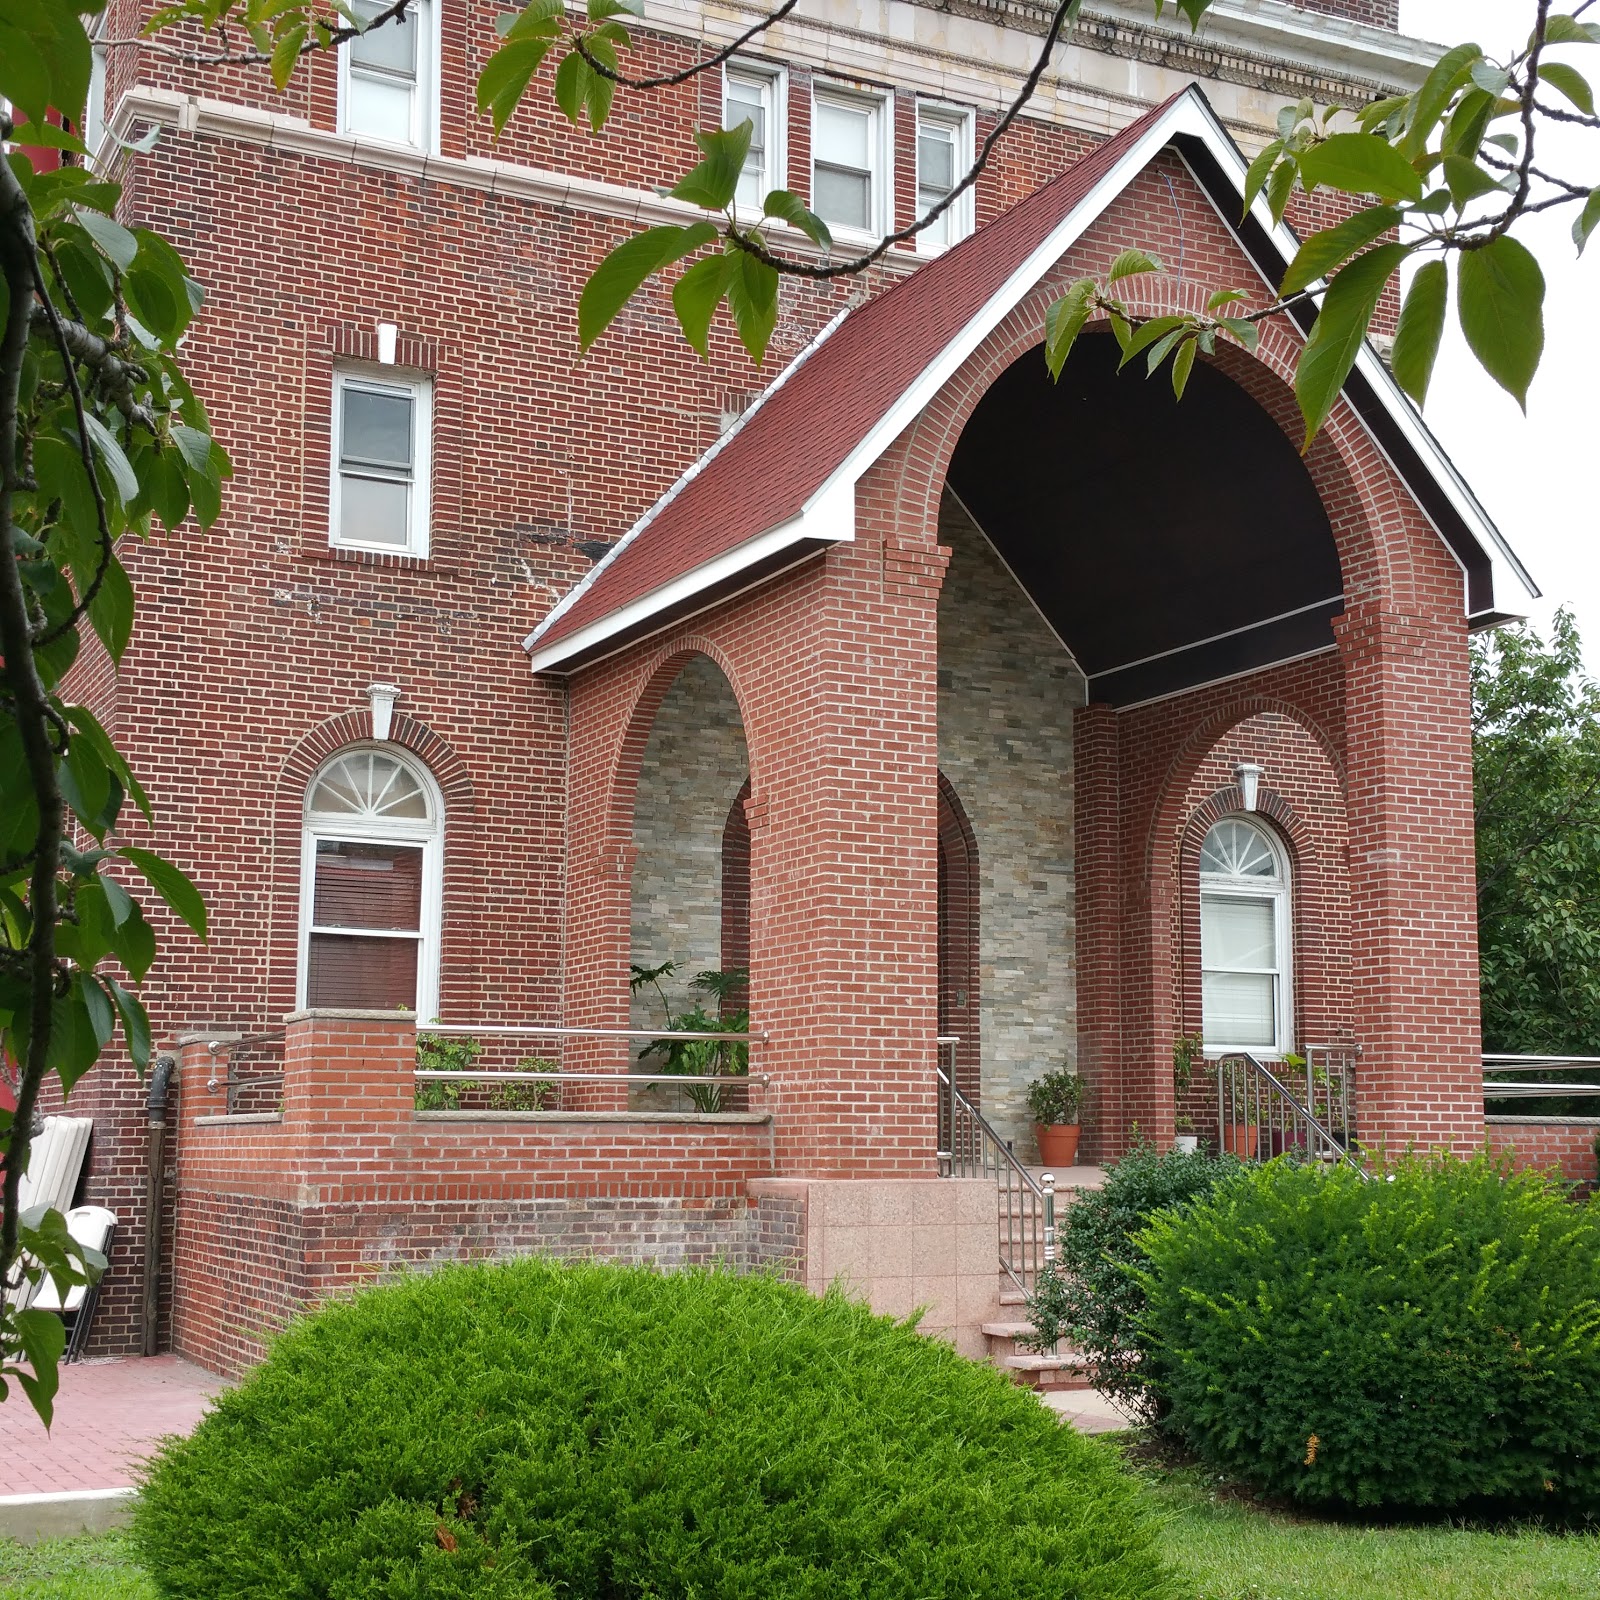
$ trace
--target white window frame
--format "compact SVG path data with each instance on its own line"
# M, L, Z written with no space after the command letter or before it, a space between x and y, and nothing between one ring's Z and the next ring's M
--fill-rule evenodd
M97 165L95 159L99 147L105 136L107 124L106 83L108 48L101 40L105 30L105 13L103 12L90 24L91 56L91 73L81 134L87 151L87 162L92 167Z
M1245 1052L1266 1060L1280 1060L1293 1050L1294 989L1291 878L1287 855L1275 831L1243 813L1230 813L1217 821L1246 822L1260 837L1273 856L1275 877L1235 876L1205 871L1200 872L1202 1023L1204 1027L1204 923L1208 898L1235 900L1245 898L1268 900L1273 906L1277 986L1272 1047L1213 1039L1207 1030L1204 1037L1204 1053L1209 1057Z
M335 367L331 407L330 454L329 539L332 547L428 558L431 541L432 383L430 376L368 363L343 363ZM347 539L340 537L342 484L341 463L345 392L352 387L406 394L413 400L413 460L405 544L395 544Z
M416 1017L425 1023L437 1019L442 916L442 871L444 836L444 813L441 793L430 771L407 752L388 742L369 741L345 746L319 765L306 787L303 808L302 859L297 962L296 1009L307 1009L310 942L313 932L342 937L405 938L405 931L314 926L316 858L318 841L364 844L393 844L420 847L423 853L416 986ZM422 786L431 812L428 819L376 818L344 819L311 811L311 801L324 775L344 758L369 750L399 762Z
M431 0L411 0L407 14L418 26L417 86L412 106L411 137L399 143L432 155L439 153L439 131L441 24L442 4ZM393 147L396 141L379 135L352 128L350 124L351 99L349 89L351 53L347 45L339 47L336 126L340 133Z
M975 118L970 108L929 100L918 100L916 107L915 150L915 216L918 221L922 216L920 166L920 140L924 123L952 130L954 136L954 181L959 182L970 171L974 158ZM960 195L944 215L951 236L948 243L935 242L926 231L916 236L916 247L919 254L938 255L971 234L975 228L974 189L970 187Z
M729 83L736 80L759 85L767 97L768 125L766 157L763 172L763 198L768 191L788 188L787 138L788 74L781 66L735 58L724 64L721 121L726 122ZM750 208L741 205L736 209L741 217L759 215L760 207Z
M809 205L816 212L816 108L829 103L854 110L869 109L875 118L869 134L869 171L872 185L869 227L865 230L827 222L835 238L875 241L890 231L894 210L893 124L894 98L889 92L863 89L828 81L812 80L812 130Z

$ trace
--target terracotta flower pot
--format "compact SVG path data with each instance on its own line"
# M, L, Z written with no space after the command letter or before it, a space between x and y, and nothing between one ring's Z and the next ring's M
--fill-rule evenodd
M1050 1168L1076 1166L1081 1124L1057 1125L1036 1124L1034 1130L1042 1164Z
M1253 1160L1257 1152L1259 1133L1259 1128L1252 1124L1230 1124L1225 1129L1225 1150L1245 1160Z

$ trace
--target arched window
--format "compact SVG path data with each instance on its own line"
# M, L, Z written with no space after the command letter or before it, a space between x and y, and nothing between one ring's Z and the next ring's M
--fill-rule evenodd
M1205 836L1200 855L1202 980L1204 1040L1207 1052L1244 1051L1278 1057L1293 1048L1290 970L1291 930L1287 866L1277 841L1265 828L1236 815L1217 821Z
M427 772L390 748L361 746L342 752L318 771L307 791L302 874L299 1005L308 1008L408 1009L427 1021L437 1016L441 874L441 802Z

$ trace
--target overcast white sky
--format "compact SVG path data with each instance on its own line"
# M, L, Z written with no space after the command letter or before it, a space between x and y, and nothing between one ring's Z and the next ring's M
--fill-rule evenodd
M1547 277L1546 348L1524 419L1516 403L1481 372L1466 350L1452 317L1425 408L1425 417L1546 596L1531 615L1542 624L1559 604L1569 605L1577 615L1590 672L1600 678L1600 375L1600 305L1600 240L1577 260L1570 235L1571 215L1565 207L1518 225L1517 235L1537 254ZM1531 0L1401 0L1400 21L1404 33L1449 45L1471 40L1502 60L1526 37L1534 8ZM1600 134L1563 128L1539 137L1540 165L1582 184L1600 183ZM1600 78L1600 46L1565 49L1560 58L1584 67L1591 82Z

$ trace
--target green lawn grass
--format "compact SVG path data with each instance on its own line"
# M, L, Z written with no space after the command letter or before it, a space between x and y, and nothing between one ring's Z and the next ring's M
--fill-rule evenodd
M9 1540L0 1540L0 1595L7 1600L157 1600L157 1589L136 1564L124 1533L112 1533L41 1542L28 1548Z
M1521 1528L1503 1531L1443 1524L1387 1525L1329 1521L1271 1511L1212 1487L1200 1468L1142 1474L1167 1518L1163 1543L1170 1560L1187 1577L1196 1600L1596 1600L1600 1595L1600 1535Z
M1368 1526L1323 1521L1276 1513L1212 1489L1198 1468L1142 1473L1165 1517L1165 1545L1172 1563L1187 1576L1193 1600L1596 1600L1600 1595L1600 1535L1525 1530L1495 1531L1447 1526ZM124 1535L109 1534L23 1546L0 1541L0 1595L7 1600L156 1600L156 1591L134 1562Z

